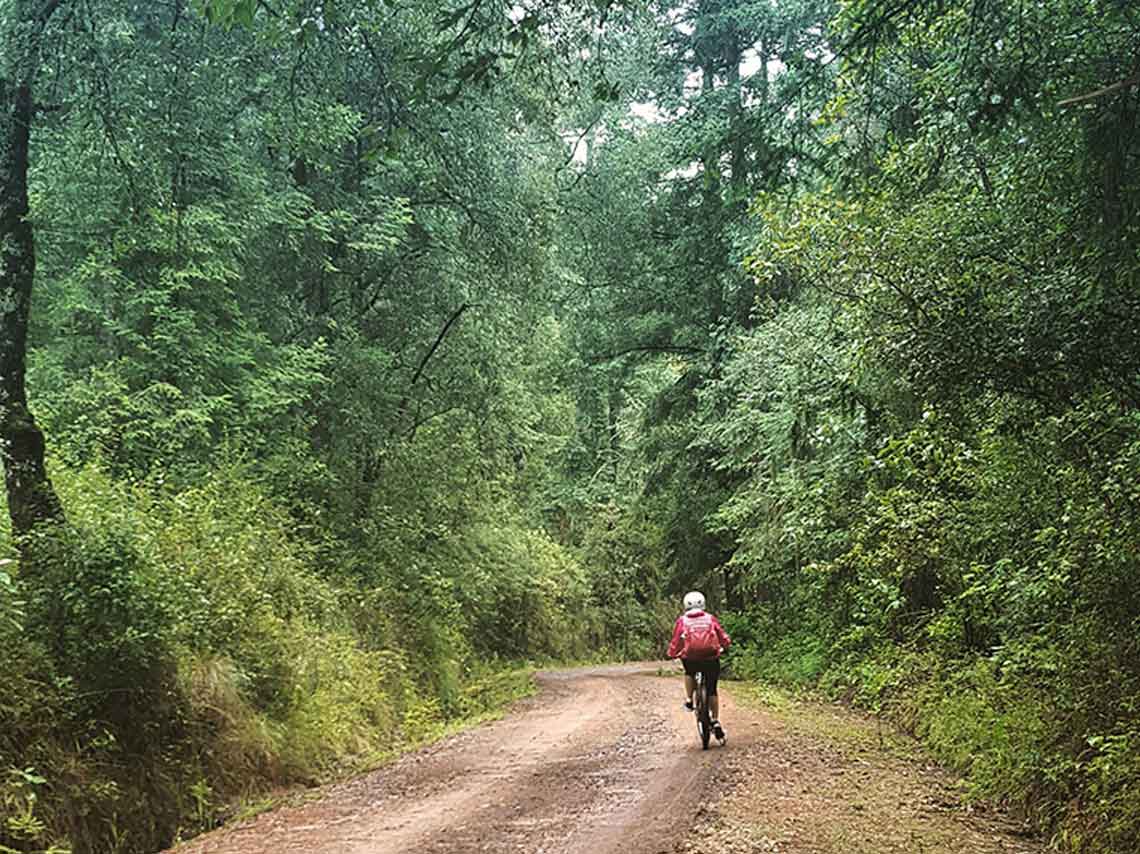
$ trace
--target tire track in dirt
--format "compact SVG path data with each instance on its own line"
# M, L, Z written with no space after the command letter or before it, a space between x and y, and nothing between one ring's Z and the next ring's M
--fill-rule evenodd
M520 703L508 717L458 735L362 777L329 787L316 801L263 814L243 824L201 837L177 848L178 854L379 854L411 851L455 854L489 851L524 851L533 854L606 854L653 854L670 850L672 823L662 824L660 816L692 816L703 794L714 751L701 751L690 716L681 711L679 682L657 678L658 665L627 665L539 674L540 695Z
M953 795L953 780L929 765L870 752L857 754L838 748L827 732L862 719L839 710L803 711L816 728L808 733L755 705L734 703L731 685L722 694L722 715L730 734L727 748L700 749L691 715L680 709L680 679L659 677L660 664L640 664L576 669L539 674L540 694L518 704L507 717L444 740L377 771L325 789L310 802L261 814L245 823L205 835L175 849L176 854L466 854L477 852L523 852L530 854L753 854L764 851L788 854L912 854L1037 854L1041 846L1019 834L1001 816L986 817L962 809Z

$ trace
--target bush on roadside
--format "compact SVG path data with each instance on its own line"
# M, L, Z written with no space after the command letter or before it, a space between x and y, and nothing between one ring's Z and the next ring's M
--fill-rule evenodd
M472 524L420 555L431 570L385 562L383 550L367 585L322 562L331 554L361 565L367 553L297 535L292 517L239 466L220 470L197 486L172 491L161 484L118 482L96 467L54 472L69 524L40 533L23 565L0 569L0 676L11 690L0 693L1 846L23 853L65 844L76 854L133 854L155 850L214 825L230 814L236 801L287 783L310 783L377 763L397 750L439 735L457 720L485 715L529 690L529 675L509 662L583 657L593 637L581 632L587 578L570 555L543 534L494 519Z

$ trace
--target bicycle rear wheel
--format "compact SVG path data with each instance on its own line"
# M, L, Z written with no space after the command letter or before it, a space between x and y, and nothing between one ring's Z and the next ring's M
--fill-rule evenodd
M703 749L708 749L711 737L711 721L708 703L708 687L703 673L698 673L696 677L696 689L695 693L697 726L699 735Z

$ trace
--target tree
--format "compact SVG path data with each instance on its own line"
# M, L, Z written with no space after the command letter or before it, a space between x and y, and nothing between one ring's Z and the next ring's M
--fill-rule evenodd
M756 286L742 263L748 248L748 201L761 190L780 191L810 184L819 171L820 144L810 124L824 104L827 70L829 2L802 2L777 4L712 0L686 4L657 3L604 46L623 97L597 114L600 142L565 192L567 245L580 283L570 304L582 359L587 368L579 398L592 419L585 423L578 471L589 472L594 492L640 508L661 527L660 543L672 572L671 586L713 582L734 606L743 603L736 566L727 563L735 547L732 536L708 523L734 487L739 473L717 464L716 453L703 439L706 429L697 394L723 372L734 334L755 324ZM636 426L623 433L616 425L633 422Z
M28 406L26 386L28 322L36 268L36 250L33 226L28 220L28 178L31 132L40 105L34 100L43 45L52 22L65 4L60 0L12 0L0 6L0 156L0 434L10 517L14 534L24 536L40 522L62 518L62 508L45 470L45 440Z

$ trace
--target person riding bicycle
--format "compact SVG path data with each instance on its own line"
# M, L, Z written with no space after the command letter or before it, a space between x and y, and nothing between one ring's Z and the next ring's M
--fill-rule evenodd
M717 692L717 684L720 673L720 655L731 645L731 640L715 616L705 611L706 601L704 595L697 591L690 591L683 599L684 613L677 618L667 654L668 659L680 658L685 672L685 694L684 709L693 711L693 695L696 686L695 677L698 672L702 672L708 687L709 709L713 733L719 741L726 737L719 720L719 698Z

